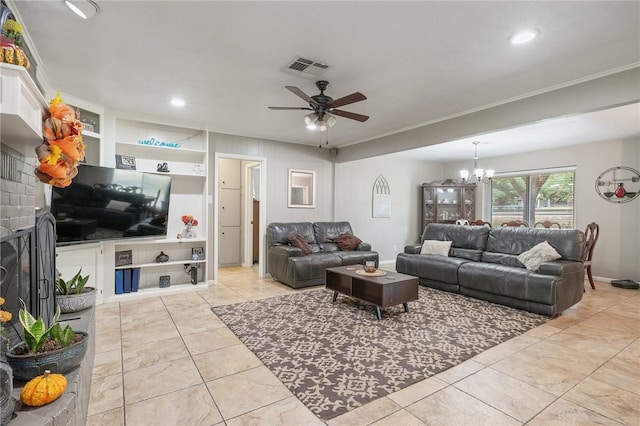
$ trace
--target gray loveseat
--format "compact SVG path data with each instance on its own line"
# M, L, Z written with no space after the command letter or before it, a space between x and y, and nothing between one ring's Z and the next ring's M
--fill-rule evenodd
M275 279L294 288L298 288L325 284L325 268L364 263L368 260L374 260L378 265L378 253L371 250L371 244L361 242L354 250L342 251L335 242L336 238L345 233L353 234L350 222L302 222L300 223L271 223L267 226L266 235L267 261L267 272ZM290 245L289 237L295 234L301 235L308 244L312 252L305 256L301 249Z
M584 233L578 230L524 228L510 227L490 228L486 226L473 226L438 224L428 224L424 231L422 240L452 241L448 256L420 254L422 245L406 246L404 252L397 255L396 268L398 272L419 277L420 284L477 298L553 317L582 299L584 284L584 271L583 258L586 239ZM537 271L526 269L517 256L546 240L562 257L557 260L542 263Z

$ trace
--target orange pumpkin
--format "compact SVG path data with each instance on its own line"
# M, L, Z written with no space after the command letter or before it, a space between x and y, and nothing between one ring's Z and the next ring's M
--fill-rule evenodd
M53 374L48 370L46 370L43 375L35 377L25 384L21 392L20 397L21 401L26 405L35 407L47 404L55 400L61 396L67 385L67 381L64 375L58 374Z

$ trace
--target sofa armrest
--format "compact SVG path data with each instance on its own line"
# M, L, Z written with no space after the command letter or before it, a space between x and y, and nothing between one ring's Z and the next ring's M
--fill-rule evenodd
M370 243L366 243L362 242L361 243L360 242L356 248L356 251L371 251L371 247L372 248Z
M558 261L545 262L541 264L537 272L540 274L545 275L561 276L565 274L569 274L577 272L585 268L582 262L571 261L561 260L556 260Z
M282 245L273 246L269 249L271 255L275 255L279 257L299 257L303 256L302 250L299 248L290 246Z
M422 245L408 245L404 247L404 253L409 254L420 254L422 247Z

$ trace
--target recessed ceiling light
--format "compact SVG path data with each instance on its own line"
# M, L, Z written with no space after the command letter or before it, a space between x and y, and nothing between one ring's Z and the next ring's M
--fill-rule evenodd
M536 38L539 34L539 31L535 30L525 30L519 32L514 35L509 39L510 43L515 45L522 44L529 42Z
M170 102L173 106L178 107L183 107L185 106L185 102L184 100L177 98L175 98L170 101Z
M84 19L89 19L96 15L100 12L100 8L96 3L91 0L64 0L65 5L78 16Z

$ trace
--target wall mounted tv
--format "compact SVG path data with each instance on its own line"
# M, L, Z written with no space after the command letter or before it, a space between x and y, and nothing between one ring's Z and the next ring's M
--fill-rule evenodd
M171 184L171 176L80 164L78 168L78 174L67 188L53 187L51 197L51 212L56 218L57 243L61 245L73 243L150 236L166 236Z

